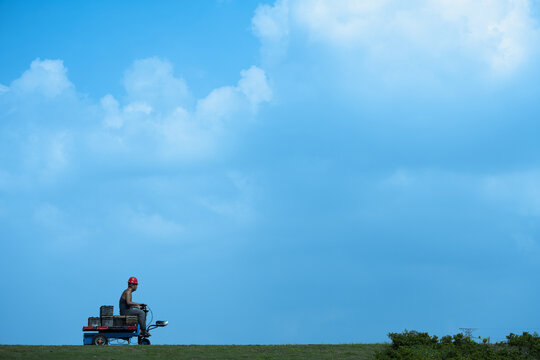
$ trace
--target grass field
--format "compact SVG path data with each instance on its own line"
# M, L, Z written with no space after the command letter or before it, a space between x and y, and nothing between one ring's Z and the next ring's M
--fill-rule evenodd
M264 359L349 359L364 360L373 359L374 352L385 349L389 345L381 344L345 344L341 345L175 345L127 346L39 346L5 345L0 346L0 359L112 359L116 360L131 359L243 359L249 360Z

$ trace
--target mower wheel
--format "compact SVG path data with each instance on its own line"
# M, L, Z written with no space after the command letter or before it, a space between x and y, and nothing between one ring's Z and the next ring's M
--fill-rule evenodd
M107 345L108 343L108 339L105 335L101 334L97 334L95 335L94 336L92 342L93 345Z
M149 339L145 338L143 338L142 340L141 338L140 345L150 345L151 343Z

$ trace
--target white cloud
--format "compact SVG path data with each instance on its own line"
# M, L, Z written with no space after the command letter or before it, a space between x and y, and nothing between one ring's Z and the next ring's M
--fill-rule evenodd
M117 151L122 153L142 151L145 158L152 154L163 160L192 160L204 158L214 153L221 139L227 134L231 127L236 126L255 113L261 103L270 101L273 96L264 71L254 66L247 70L242 70L240 79L237 86L226 86L214 89L208 96L197 101L192 111L189 106L191 97L184 81L174 77L171 64L155 58L136 61L131 70L127 72L125 84L128 95L126 104L122 106L111 94L101 98L101 105L104 112L104 128L92 135L92 146L106 153Z
M259 103L271 101L272 97L272 91L269 85L268 85L265 73L262 69L252 66L250 69L241 71L241 78L238 84L239 90L246 96L255 111Z
M507 208L522 215L529 216L540 216L540 170L531 170L527 171L492 175L484 178L482 184L482 188L485 196L490 200L503 205Z
M242 109L246 103L244 98L237 88L230 86L215 89L206 97L198 101L197 105L196 116L203 122L209 124L212 129L220 130L225 120Z
M272 97L272 91L269 85L264 71L253 65L250 69L241 71L241 78L236 86L232 86L222 87L214 90L205 98L198 101L196 116L203 122L209 123L212 127L220 129L223 124L223 121L238 113L247 111L256 112L258 107L261 103L270 101Z
M68 163L68 159L67 148L70 144L70 136L68 132L63 132L56 134L52 137L47 150L47 168L55 170L62 169L66 167Z
M125 106L124 110L128 115L129 113L133 114L150 115L153 111L154 109L149 105L145 102L144 101L140 102L132 102Z
M35 133L28 136L21 145L21 158L17 159L19 160L23 179L17 179L17 176L12 176L13 181L31 182L35 183L48 184L56 182L65 172L70 164L70 151L73 145L73 139L71 133L65 130L50 133L46 132L39 134Z
M100 102L102 107L105 112L104 125L107 127L116 128L120 128L123 124L123 119L120 112L119 103L112 95L109 94L102 98Z
M198 100L192 98L184 81L173 74L172 65L166 61L153 58L136 61L125 76L126 96L106 95L97 103L77 93L68 76L61 60L34 60L29 69L7 87L2 87L0 134L0 151L10 155L1 166L0 187L6 189L31 188L35 186L49 187L61 183L63 178L71 172L86 169L84 162L109 166L167 166L180 163L186 164L210 159L220 154L237 130L253 118L262 103L270 101L272 94L265 72L257 67L242 70L237 84L214 89L205 97Z
M261 48L265 62L277 63L285 57L287 49L289 32L289 9L287 0L276 1L273 6L267 5L261 5L256 9L255 14L252 20L252 30L257 37L261 40L263 46Z
M173 73L173 67L170 62L153 57L151 58L136 60L130 68L126 71L123 83L127 94L128 101L134 103L144 103L152 107L162 108L166 109L171 107L187 105L192 100L185 81L181 78L175 77Z
M293 2L292 8L296 23L306 30L313 41L322 40L335 44L345 46L363 41L376 34L372 33L375 23L379 21L384 15L382 11L387 2L385 1L361 1L347 0L343 1L309 0Z
M474 51L488 63L495 72L508 72L513 70L524 62L538 39L538 31L530 13L529 0L492 0L470 1L460 0L456 1L440 0L433 3L433 10L445 21L453 26L458 37L462 44L470 50Z
M156 240L161 240L165 239L176 240L184 233L184 228L173 221L166 219L159 214L154 213L150 214L142 212L134 212L129 215L126 225L133 233L144 236L144 237Z
M9 88L16 93L22 95L35 93L40 94L48 98L53 98L61 94L67 90L74 87L67 77L67 70L63 65L63 60L44 60L36 59L31 64L30 69L24 72L21 77L12 82Z
M380 180L380 184L383 189L393 188L399 191L421 193L444 189L443 193L448 193L452 187L460 193L467 194L464 198L471 197L477 197L499 209L522 216L540 216L540 169L531 169L526 171L506 172L492 174L457 172L427 169L398 169Z
M289 14L288 1L279 0L272 6L264 4L258 7L252 20L252 28L256 36L267 41L279 41L289 35Z
M256 213L254 206L255 189L253 183L253 179L246 175L238 172L230 172L228 175L229 182L233 185L235 194L234 198L230 198L226 199L222 198L213 198L207 197L199 199L199 203L213 212L221 216L234 220L239 223L246 224L252 223L256 218Z
M332 52L359 50L363 57L371 57L375 63L407 60L409 54L414 54L415 59L436 59L444 62L464 60L469 62L473 60L486 64L493 74L509 74L525 63L531 56L540 39L538 30L532 18L528 0L421 0L405 2L397 0L364 1L352 0L279 0L272 6L262 5L256 10L253 20L253 32L262 40L264 50L268 43L286 43L283 39L294 35L298 37L306 36L308 41L332 47ZM349 52L343 56L352 57Z

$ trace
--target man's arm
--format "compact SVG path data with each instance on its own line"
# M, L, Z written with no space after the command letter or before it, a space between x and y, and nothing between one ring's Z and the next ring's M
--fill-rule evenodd
M133 302L132 299L132 293L131 291L127 291L126 296L126 304L131 307L134 306L138 307L143 304Z

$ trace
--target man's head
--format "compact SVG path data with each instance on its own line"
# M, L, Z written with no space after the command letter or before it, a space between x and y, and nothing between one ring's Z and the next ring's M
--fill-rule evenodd
M130 277L128 281L128 287L129 287L134 291L136 290L138 285L138 281L136 277Z

